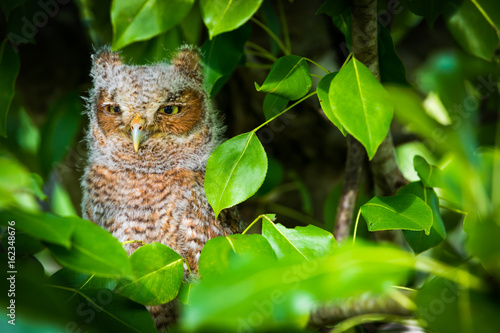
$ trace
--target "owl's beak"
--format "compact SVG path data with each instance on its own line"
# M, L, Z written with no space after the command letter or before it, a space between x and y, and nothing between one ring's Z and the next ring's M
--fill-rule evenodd
M141 141L145 134L144 126L146 121L145 120L142 116L138 114L134 118L131 123L131 130L133 145L135 152L138 152Z

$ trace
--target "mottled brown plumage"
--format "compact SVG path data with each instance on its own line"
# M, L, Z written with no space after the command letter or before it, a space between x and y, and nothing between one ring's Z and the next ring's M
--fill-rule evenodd
M94 61L92 72L94 86L88 99L88 114L91 122L87 137L90 153L82 182L84 196L82 205L84 217L108 230L120 241L139 240L146 243L160 242L170 247L186 258L191 269L197 273L199 255L203 246L210 238L239 232L239 224L236 210L223 211L217 220L204 194L204 178L207 159L220 141L221 125L216 113L211 110L207 95L202 86L203 76L198 51L184 46L170 63L161 63L148 66L132 66L123 64L118 54L107 50L102 50L92 57ZM149 307L159 329L166 327L175 319L177 311L175 302L164 305ZM134 243L125 246L129 253L133 252L140 244ZM138 146L135 152L134 143Z

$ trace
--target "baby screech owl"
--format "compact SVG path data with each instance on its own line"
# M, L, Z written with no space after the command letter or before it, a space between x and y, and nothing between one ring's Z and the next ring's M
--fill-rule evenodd
M87 135L90 154L82 181L83 193L83 216L109 231L120 241L139 240L146 243L159 242L170 247L186 258L192 270L197 272L200 253L205 243L212 238L239 232L239 223L236 210L231 209L221 213L216 219L204 193L204 176L208 157L219 143L222 127L216 113L210 107L208 97L203 88L203 74L199 53L191 47L182 47L170 63L159 63L146 66L124 65L118 53L103 49L93 56L93 67L91 73L94 85L87 102L90 125ZM175 316L175 307L170 303L163 306L148 307L159 329L169 324ZM135 242L124 246L131 254L140 244Z

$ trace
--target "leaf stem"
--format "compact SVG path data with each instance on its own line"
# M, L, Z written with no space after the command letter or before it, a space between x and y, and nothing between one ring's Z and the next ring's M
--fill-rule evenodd
M289 55L291 54L290 52L278 37L263 23L256 19L257 18L252 17L251 20L252 21L259 26L274 40L285 55Z
M285 40L285 45L287 49L291 52L291 47L290 36L285 14L284 11L282 0L279 0L278 5L279 12L281 24L282 26L283 35Z
M361 207L358 211L358 212L355 224L353 236L353 246L355 243L356 237L358 225L361 212Z
M123 245L125 245L135 243L141 243L142 245L146 245L148 244L140 240L129 240L131 241L127 241L120 243Z
M276 57L269 53L265 53L257 51L251 50L245 50L246 55L247 54L251 54L260 57L268 59L272 61L276 61L277 59Z
M307 215L288 207L272 202L268 202L267 205L268 206L270 210L276 211L276 213L284 215L294 219L301 222L306 225L309 224L322 228L324 227L324 224L318 221L312 217Z
M457 213L464 215L466 215L469 213L461 210L459 210L459 209L444 205L439 205L439 208L441 208Z
M310 73L311 78L312 77L315 77L321 79L322 77L322 76Z
M330 72L330 71L326 69L322 66L320 65L316 62L308 58L304 57L303 58L303 59L315 65L324 71L329 74Z
M305 96L297 101L293 104L286 108L282 111L257 127L252 131L255 132L272 121L291 109L305 100L314 95L318 93L315 91Z

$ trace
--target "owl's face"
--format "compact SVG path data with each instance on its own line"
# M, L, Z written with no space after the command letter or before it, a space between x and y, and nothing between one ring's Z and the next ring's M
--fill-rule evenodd
M158 160L170 158L175 153L179 159L181 154L209 154L214 142L214 115L210 113L206 94L202 86L202 71L199 54L192 49L184 48L179 51L172 64L162 63L146 66L132 66L123 64L118 54L106 50L97 53L93 58L94 62L92 73L94 85L89 102L89 112L91 123L89 135L92 147L127 161L150 158Z

